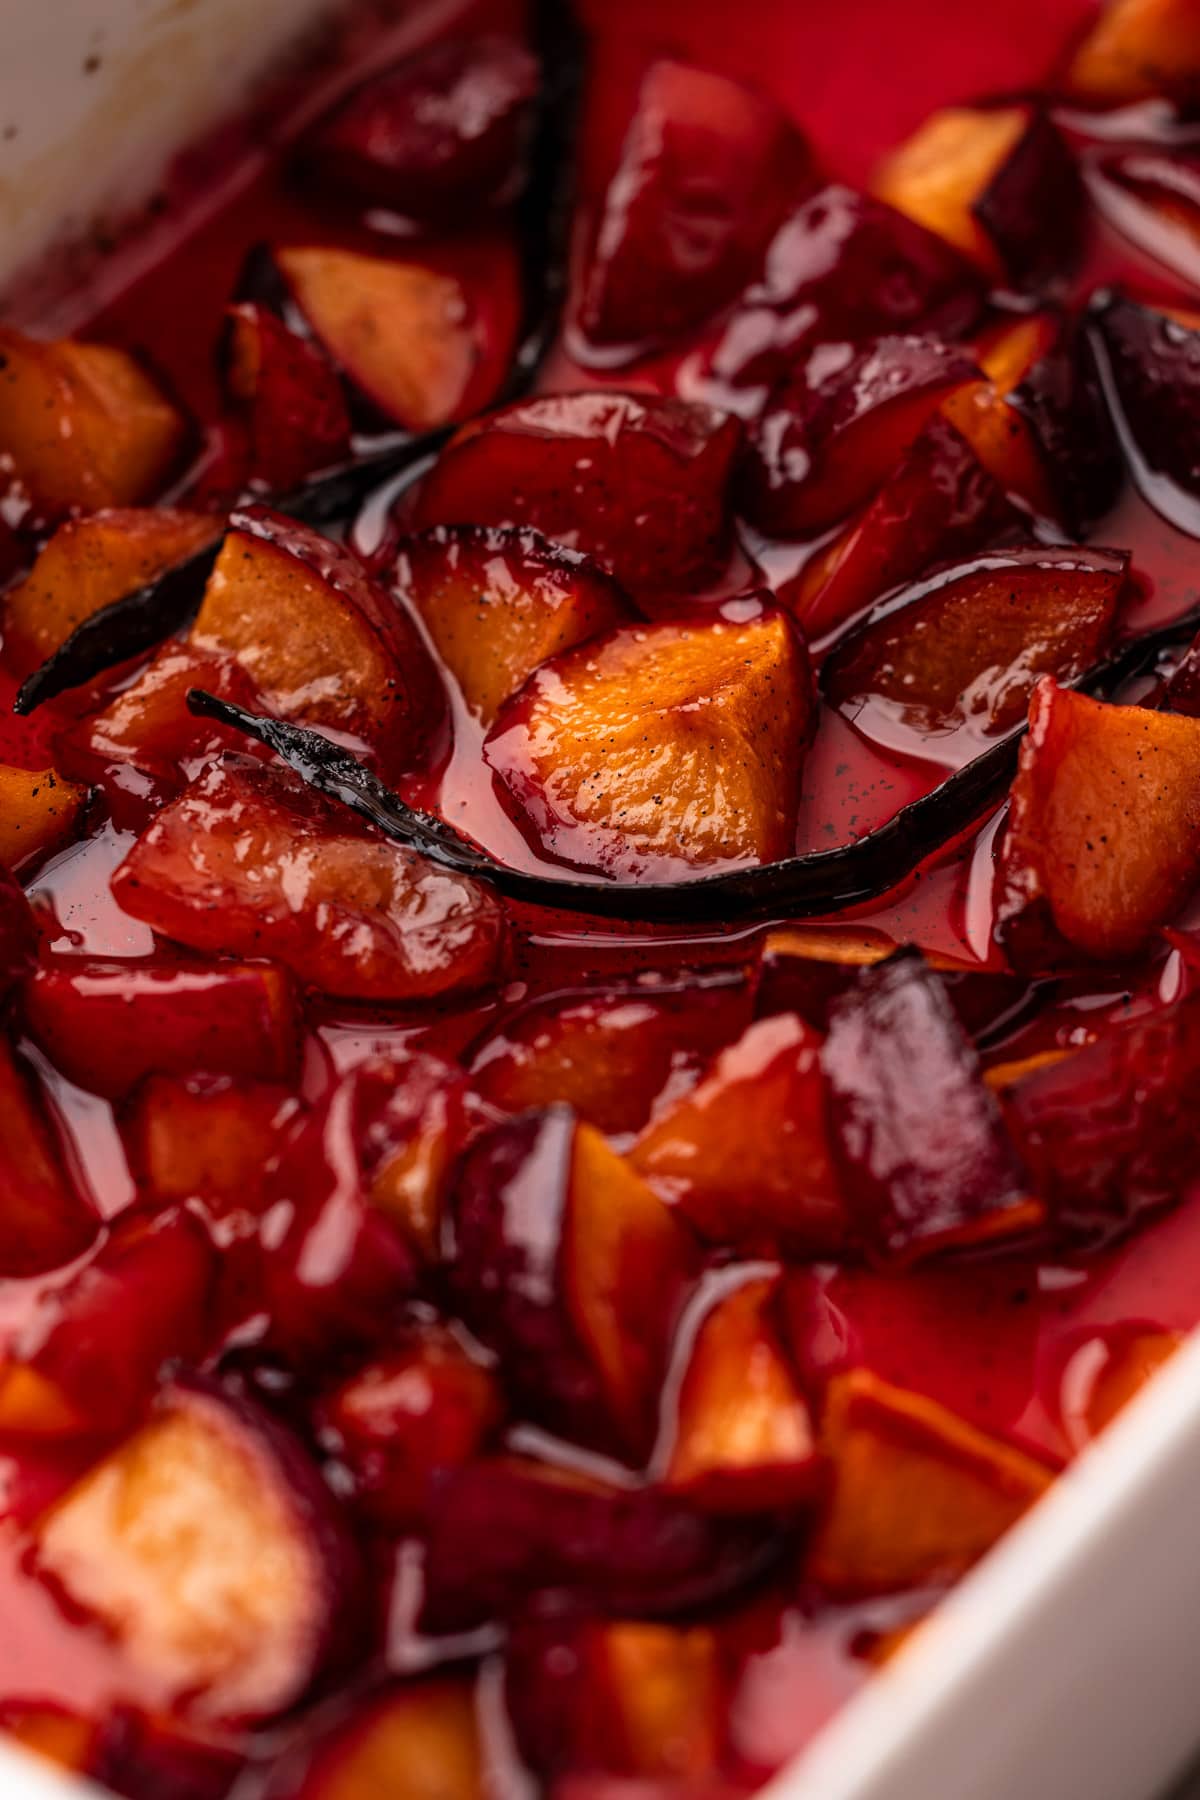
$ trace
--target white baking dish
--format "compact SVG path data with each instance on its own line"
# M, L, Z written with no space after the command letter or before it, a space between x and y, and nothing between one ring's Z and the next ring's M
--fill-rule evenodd
M1195 1524L1200 1481L1200 1338L1194 1338L929 1622L767 1790L771 1800L1157 1800L1200 1743L1200 1709L1194 1673L1200 1650L1200 1565ZM92 215L146 197L171 150L214 117L214 96L232 105L291 36L336 8L340 0L56 0L0 0L0 286ZM97 1791L0 1742L0 1795L5 1800L72 1800Z

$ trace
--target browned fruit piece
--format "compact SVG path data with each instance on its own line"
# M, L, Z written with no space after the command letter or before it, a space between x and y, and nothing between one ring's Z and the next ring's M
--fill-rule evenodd
M821 1586L846 1597L950 1583L966 1572L1051 1484L1052 1471L1022 1452L979 1431L937 1403L884 1382L866 1370L855 1369L833 1378L827 1391L821 1443L833 1471L827 1507L808 1552L808 1572Z
M1072 156L1047 115L1034 105L1023 103L1008 106L952 107L934 112L905 143L890 154L876 172L872 190L880 198L955 246L993 280L1039 281L1073 260L1080 242L1083 211L1082 184Z
M1075 49L1062 84L1070 97L1096 107L1123 106L1162 95L1183 107L1190 107L1200 99L1200 18L1193 0L1109 0L1095 23Z
M274 714L358 738L376 750L385 766L410 762L424 754L442 706L436 676L411 620L373 583L353 554L303 525L259 506L235 513L192 631L192 642L203 651L236 656Z
M27 577L5 593L2 605L5 660L22 675L49 657L86 618L161 575L166 569L186 559L219 534L219 522L201 515L170 509L114 508L62 523L41 551Z
M974 353L985 380L949 397L942 407L944 415L969 443L978 459L1006 491L1020 495L1043 517L1055 517L1056 509L1049 471L1029 422L1009 400L1033 367L1054 348L1061 324L1054 312L1038 312L996 325L974 342Z
M984 735L1006 732L1023 720L1037 679L1049 673L1069 682L1097 663L1112 632L1129 562L1128 552L1040 546L996 551L963 564L949 566L887 600L835 648L822 669L822 687L829 701L852 716L875 703L884 703L888 716L921 733L945 732L965 725Z
M630 1152L630 1160L654 1187L675 1202L691 1224L712 1242L770 1249L781 1244L801 1254L837 1254L846 1247L851 1229L833 1163L828 1133L825 1085L820 1064L821 1037L792 1013L755 1022L734 1045L720 1053L703 1082L651 1122Z
M535 531L446 525L408 538L399 547L392 577L397 591L420 613L439 657L456 681L469 709L489 726L504 703L542 662L624 621L629 612L616 582L583 556L552 543Z
M18 873L57 851L81 831L88 790L64 780L54 769L31 771L0 764L0 864Z
M150 499L162 485L181 452L187 430L181 415L131 357L119 349L67 340L40 342L0 325L0 455L13 508L35 523L57 519L71 511L127 506Z
M1052 957L1054 937L1090 958L1113 959L1134 953L1178 912L1200 876L1200 721L1132 706L1111 705L1062 688L1046 677L1035 690L997 871L996 928L998 939L1018 967L1041 965Z
M478 395L477 372L487 352L471 302L457 278L422 265L332 247L298 246L277 250L275 258L300 310L336 366L389 418L415 433L430 430L472 412L472 397L485 404L487 394Z
M299 1699L331 1645L336 1620L345 1617L353 1565L331 1498L298 1444L263 1413L206 1389L179 1384L165 1391L150 1422L94 1467L39 1521L34 1531L33 1566L78 1611L96 1620L171 1699L194 1717L229 1722L270 1716Z
M32 1075L0 1039L0 1119L3 1123L3 1152L0 1156L0 1274L10 1277L27 1276L67 1263L87 1247L99 1222L76 1190L51 1113L34 1085Z
M285 1087L261 1080L240 1080L227 1076L153 1074L139 1086L122 1113L122 1135L131 1170L142 1194L161 1205L199 1197L216 1210L260 1211L268 1196L268 1177L288 1126L300 1111L300 1103Z
M264 1790L265 1800L393 1800L487 1800L493 1789L489 1781L476 1698L469 1682L447 1678L410 1683L357 1705L334 1726L284 1757Z
M773 612L745 624L656 624L622 627L543 666L502 712L485 744L485 758L503 784L508 801L542 846L564 861L627 879L670 875L696 866L777 860L793 850L800 767L811 724L810 682L805 653L785 616Z
M778 1291L778 1279L770 1277L745 1281L719 1296L706 1314L693 1341L676 1402L673 1440L662 1478L665 1486L688 1496L696 1505L715 1512L750 1512L792 1507L815 1493L819 1467L812 1417L785 1357L771 1313Z
M242 749L246 740L233 729L193 714L188 705L188 694L196 688L254 710L260 702L249 676L236 659L199 649L196 645L170 640L130 685L117 693L105 707L70 733L67 742L104 781L107 764L132 764L168 787L177 787L183 766L204 762L224 750Z

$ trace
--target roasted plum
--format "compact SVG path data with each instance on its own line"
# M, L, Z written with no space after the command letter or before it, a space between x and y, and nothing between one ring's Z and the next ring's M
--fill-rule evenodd
M758 1522L718 1521L656 1487L616 1486L559 1466L514 1457L478 1460L443 1477L429 1528L423 1625L429 1631L456 1631L523 1612L538 1594L560 1592L592 1611L638 1619L669 1617L736 1592L768 1566L779 1546Z
M421 616L438 656L455 681L469 709L487 725L541 663L625 621L629 612L617 583L582 555L550 542L534 530L442 526L401 540L390 576L396 592Z
M640 1130L656 1104L687 1084L707 1058L739 1034L749 1021L751 990L748 972L738 969L679 979L648 977L617 989L583 990L537 999L498 1025L475 1047L470 1064L472 1086L486 1101L513 1113L560 1103L570 1105L580 1117L612 1137Z
M1196 536L1200 526L1200 314L1161 311L1113 292L1095 296L1088 313L1088 335L1100 366L1106 399L1111 407L1134 480L1146 500L1174 524Z
M277 249L274 258L302 316L336 367L382 416L414 432L424 432L470 415L490 399L510 359L511 344L494 340L498 321L485 314L457 276L419 263L323 245L296 245Z
M1092 549L1040 547L1008 550L942 569L927 580L892 596L834 649L821 671L826 699L852 717L862 715L865 730L873 708L921 733L946 732L965 725L978 736L1006 732L1024 719L1035 684L1047 674L1069 683L1098 662L1111 636L1128 567L1128 553Z
M3 1121L3 1154L0 1158L0 1274L8 1278L36 1274L68 1262L88 1247L99 1223L78 1189L59 1124L28 1069L0 1038L0 1117Z
M425 756L442 708L436 675L412 622L368 576L352 553L293 520L258 506L235 513L190 637L197 649L237 659L274 713L350 736L372 747L386 767L405 766Z
M438 1472L465 1465L478 1456L503 1419L503 1399L496 1373L446 1328L429 1327L407 1333L408 1339L377 1360L357 1368L321 1400L318 1419L321 1442L351 1476L355 1502L382 1526L399 1533L423 1525Z
M0 327L0 465L4 473L6 514L34 527L53 522L72 512L130 506L150 499L162 488L184 450L188 427L179 412L131 356L116 348L70 340L43 343L8 327Z
M734 300L758 270L776 227L812 180L808 151L797 130L772 100L725 75L663 59L647 69L617 167L597 214L581 284L579 321L585 340L608 351L623 350L627 359L699 325Z
M230 308L227 318L225 381L231 398L244 421L247 434L250 478L274 493L288 493L312 474L350 458L350 424L339 376L317 345L294 332L265 305L247 301Z
M0 1436L47 1440L81 1437L112 1437L137 1425L155 1393L160 1370L169 1360L198 1358L208 1349L215 1329L209 1308L216 1268L216 1256L202 1227L185 1211L168 1210L153 1216L127 1215L115 1224L90 1259L65 1282L42 1293L34 1312L0 1361Z
M413 1051L407 1054L374 1056L359 1064L346 1079L348 1108L365 1190L370 1203L398 1228L409 1246L427 1260L436 1260L445 1200L452 1168L472 1129L479 1124L462 1068L430 1053Z
M491 1788L481 1705L472 1681L448 1676L400 1684L361 1699L321 1728L303 1735L263 1790L264 1800L365 1800L372 1794L386 1794L393 1800L485 1800Z
M1093 153L1083 167L1089 194L1101 215L1141 251L1195 289L1200 275L1200 160L1195 153L1170 153L1147 146L1134 149L1124 147Z
M197 688L238 704L253 707L259 698L246 671L237 659L173 640L162 648L131 684L120 691L100 711L85 719L65 738L76 771L100 776L101 785L110 766L129 764L154 778L165 790L180 787L183 768L204 762L223 751L239 748L242 740L227 728L190 712L187 695Z
M205 515L166 508L112 508L64 522L45 544L26 578L3 594L2 610L5 663L23 675L51 655L85 619L149 582L205 546L219 534L219 523Z
M659 1112L638 1139L629 1155L632 1163L658 1191L671 1200L705 1240L746 1249L784 1249L799 1255L839 1254L851 1241L850 1223L835 1171L827 1121L827 1097L821 1069L821 1036L792 1013L757 1021L732 1045L720 1053L699 1085Z
M1009 1129L1029 1170L1033 1188L1044 1198L1055 1226L1084 1237L1108 1237L1150 1211L1180 1198L1180 1171L1193 1165L1200 1137L1193 1098L1200 1057L1200 1003L1193 997L1103 1030L1092 1043L1059 1060L1044 1062L1006 1089L1002 1102Z
M79 834L83 828L88 790L64 779L55 769L29 770L0 764L0 865L18 874L45 860Z
M465 877L444 873L419 856L360 829L288 772L232 758L210 769L155 818L112 877L113 891L125 911L194 949L249 957L268 951L305 983L345 997L384 1000L425 998L480 984L495 970L505 926L499 906L485 889Z
M892 1386L865 1370L854 1369L831 1380L826 1399L820 1443L832 1467L830 1497L807 1553L807 1573L824 1588L846 1597L945 1584L966 1572L1050 1485L1052 1470L1026 1454L979 1431L928 1398Z
M713 376L735 388L769 389L817 342L856 342L930 329L952 338L970 327L981 307L978 273L945 240L881 201L837 183L821 189L784 221L769 245L762 279L750 287L731 315L706 365Z
M805 536L841 520L870 497L941 403L979 378L976 366L966 354L932 337L882 337L859 351L844 345L816 351L774 395L756 428L742 472L741 497L744 512L761 530L777 536Z
M693 1258L685 1235L662 1201L594 1129L561 1106L496 1125L468 1150L456 1179L447 1239L449 1285L463 1316L480 1340L502 1357L514 1394L577 1436L583 1433L640 1461L650 1449L669 1338Z
M729 528L727 489L742 437L738 423L708 405L613 392L583 393L522 401L462 428L424 482L417 503L417 523L531 526L558 542L592 556L632 593L697 589L720 573L728 554Z
M1089 107L1109 108L1162 97L1187 110L1200 101L1200 21L1190 0L1107 0L1099 16L1073 51L1061 85L1069 97Z
M669 1448L662 1475L663 1485L690 1498L698 1507L718 1513L763 1512L792 1508L813 1498L817 1490L820 1470L814 1423L786 1357L771 1313L780 1289L777 1276L747 1279L719 1294L701 1320L690 1345L677 1392Z
M536 57L516 40L495 34L448 39L421 49L363 83L307 132L300 150L302 166L341 200L347 191L372 206L383 207L412 222L442 229L512 199L520 185L539 72Z
M1044 110L1034 104L952 107L931 114L908 141L889 154L875 174L874 194L957 248L991 280L1041 285L1073 264L1081 247L1085 195L1075 160Z
M1042 969L1067 950L1104 961L1133 954L1177 914L1200 877L1200 808L1196 799L1200 774L1200 721L1132 706L1113 705L1064 689L1047 676L1035 687L996 875L995 912L997 938L1016 967Z
M1016 519L1001 488L948 418L934 415L875 494L827 545L823 545L779 595L810 636L819 636L847 622L886 593L918 578L933 564L969 555L1010 530Z
M63 957L43 963L24 984L20 1004L26 1029L55 1066L77 1085L111 1099L123 1097L146 1075L204 1073L286 1081L298 1070L301 1023L294 986L285 969L266 963L160 966Z
M863 969L852 987L833 1002L821 1059L829 1090L831 1151L857 1232L878 1258L905 1263L954 1247L969 1247L1036 1230L1045 1218L1006 1136L999 1108L982 1079L977 1055L956 1016L941 980L915 950Z
M783 614L766 612L744 623L660 623L619 628L544 665L500 714L485 744L485 756L518 817L545 848L565 861L628 879L663 877L698 866L772 861L790 853L793 844L800 768L812 721L810 679L804 649Z
M272 1194L271 1175L288 1130L302 1105L286 1086L266 1080L207 1075L154 1073L141 1083L121 1111L122 1136L129 1164L142 1198L159 1206L200 1198L214 1213L260 1212Z
M354 1562L333 1502L299 1444L265 1414L203 1386L178 1383L163 1392L149 1421L80 1479L36 1524L33 1547L34 1569L75 1611L98 1621L184 1712L196 1719L229 1723L271 1716L297 1701L336 1642L336 1629L353 1600Z

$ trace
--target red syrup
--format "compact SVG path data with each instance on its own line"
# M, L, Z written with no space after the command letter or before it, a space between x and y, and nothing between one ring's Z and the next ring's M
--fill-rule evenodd
M1134 1322L1182 1332L1200 1322L1200 1191L1116 1247L1059 1265L1007 1254L893 1275L830 1265L794 1272L792 1300L814 1377L850 1359L941 1401L978 1426L1012 1438L1057 1464L1071 1452L1061 1406L1064 1370L1083 1345ZM954 0L849 0L837 9L766 0L742 10L732 34L725 0L587 0L597 46L584 137L583 203L598 192L611 169L641 71L652 55L674 53L769 87L807 128L832 174L854 183L932 107L981 92L1005 92L1041 77L1090 8L1086 0L1020 0L966 14ZM99 308L80 297L60 314L71 330L146 350L201 420L214 417L213 338L248 249L267 237L364 244L364 234L295 191L257 145L245 153L228 202L121 291L114 271L103 274ZM308 1075L315 1093L333 1065L346 1069L381 1046L420 1045L459 1055L508 1008L538 994L651 970L751 961L765 928L732 925L725 931L652 930L514 909L514 947L505 986L434 1015L323 1006L314 1012ZM912 1600L817 1611L785 1594L744 1605L729 1628L746 1659L732 1706L732 1774L757 1779L791 1756L870 1672L858 1650L864 1635L905 1622ZM76 1472L73 1459L0 1457L0 1560L5 1626L0 1636L0 1700L36 1697L98 1715L117 1701L155 1706L155 1684L87 1626L69 1626L47 1591L23 1573L20 1529ZM944 772L933 755L887 751L838 716L824 711L805 769L797 849L846 844L935 786ZM1000 968L990 931L992 821L970 841L936 858L885 902L855 915L903 940ZM134 832L110 827L58 856L30 886L55 947L123 957L154 954L151 934L118 911L106 879ZM1130 548L1142 595L1127 617L1131 626L1166 619L1197 603L1194 546L1128 490L1093 540ZM409 791L510 862L534 869L541 861L500 806L480 757L481 730L459 709L452 753L438 775ZM1032 1022L986 1048L990 1064L1079 1041L1104 1015L1127 1011L1183 979L1177 954L1123 982L1070 983ZM109 1107L44 1070L102 1212L115 1212L132 1192ZM8 709L16 684L0 673L0 760L44 767L70 711L59 705L20 721ZM1081 285L1120 275L1139 292L1181 299L1186 290L1101 228ZM670 391L694 346L609 378L560 352L545 376L550 388L613 384ZM456 252L459 269L505 290L513 277L503 251L473 243ZM428 7L429 19L466 18L494 27L517 22L520 5L482 0L476 5ZM46 1282L10 1283L0 1298L0 1336L17 1331ZM772 573L790 573L803 554L787 549L763 556ZM426 14L411 13L401 34L415 37Z

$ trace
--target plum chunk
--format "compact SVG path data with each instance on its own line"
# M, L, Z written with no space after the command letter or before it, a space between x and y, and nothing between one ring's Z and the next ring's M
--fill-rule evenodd
M274 492L288 492L309 475L350 458L350 425L340 379L318 347L288 328L274 313L261 304L249 302L230 307L227 317L225 382L247 428L250 476Z
M154 1074L141 1083L122 1112L122 1135L130 1168L142 1195L160 1205L199 1198L217 1212L261 1212L270 1191L270 1176L287 1130L301 1106L285 1086L267 1081L218 1076Z
M1074 262L1081 244L1084 193L1080 176L1070 151L1044 111L1032 104L951 108L933 113L909 140L892 152L876 172L872 190L882 199L961 250L988 278L1040 285Z
M516 40L497 34L449 39L429 46L367 80L308 132L301 148L304 167L334 191L341 190L373 205L384 207L415 223L444 230L448 224L477 220L480 213L514 198L521 181L540 69L536 57Z
M508 358L508 345L489 341L489 323L456 276L419 264L327 246L302 246L277 249L275 259L301 314L339 371L388 419L414 432L428 431L469 415L486 403Z
M1160 311L1113 293L1096 297L1089 310L1089 335L1099 357L1106 398L1113 410L1132 473L1145 498L1170 521L1195 536L1200 518L1200 426L1200 313L1176 314Z
M1181 1197L1200 1142L1194 1095L1200 1060L1200 1003L1193 997L1105 1030L1094 1042L1063 1059L1037 1067L1005 1091L1004 1106L1009 1128L1030 1171L1035 1190L1044 1197L1054 1222L1070 1232L1099 1237Z
M76 758L82 757L87 768L99 765L102 778L110 765L130 764L146 773L167 789L178 788L183 766L208 760L223 750L238 749L246 741L232 729L193 714L188 707L187 696L195 687L254 710L260 699L249 677L236 659L173 640L161 649L131 685L121 690L104 708L70 732L65 740Z
M65 521L44 546L27 576L4 594L2 605L5 661L22 675L49 657L82 622L106 606L141 587L210 543L219 534L219 523L202 515L173 509L110 508L84 518Z
M1043 967L1065 945L1088 957L1114 960L1137 951L1178 912L1200 877L1200 808L1196 799L1200 768L1200 721L1132 706L1113 705L1061 688L1048 676L1035 689L997 869L995 897L996 936L1015 967Z
M980 308L979 279L971 264L940 237L883 202L836 183L820 190L784 221L768 249L762 280L750 287L731 316L710 358L710 373L736 387L771 389L815 342L861 342L925 330L951 337L970 327Z
M982 1079L978 1059L956 1016L941 981L917 952L903 952L861 972L854 986L834 1002L821 1058L829 1087L832 1149L852 1213L869 1248L881 1259L906 1264L949 1247L969 1247L1038 1228L1045 1209L1033 1198L1008 1140L997 1104Z
M63 1285L42 1293L35 1310L0 1363L0 1434L41 1439L115 1435L136 1425L155 1392L160 1370L168 1360L198 1357L208 1348L213 1329L209 1309L216 1268L216 1258L203 1228L185 1211L168 1211L151 1218L129 1213L118 1222L93 1256Z
M697 1506L720 1513L768 1511L792 1506L813 1496L819 1467L812 1417L789 1367L771 1314L778 1292L778 1278L748 1279L718 1297L702 1320L690 1349L678 1393L673 1437L662 1478L665 1486L690 1497Z
M692 1261L684 1235L662 1202L592 1126L582 1124L564 1107L499 1124L468 1149L459 1171L452 1202L450 1286L464 1318L480 1340L501 1356L513 1393L574 1437L586 1434L639 1459L649 1451L673 1319Z
M682 1499L652 1487L616 1487L558 1467L515 1458L476 1461L446 1476L429 1524L423 1626L432 1632L461 1630L524 1610L533 1596L560 1590L590 1610L634 1618L668 1617L729 1594L760 1573L777 1549L758 1522L723 1521L701 1514Z
M1109 0L1073 53L1062 84L1067 95L1087 105L1100 108L1126 105L1162 96L1187 109L1200 100L1200 21L1191 0Z
M298 1444L264 1414L199 1386L176 1384L164 1392L149 1422L92 1469L39 1521L34 1534L34 1568L73 1608L94 1617L116 1640L127 1657L147 1669L179 1708L194 1718L231 1723L269 1716L292 1704L304 1692L333 1643L335 1625L349 1607L353 1563L332 1500Z
M396 591L421 615L439 658L455 680L470 710L489 726L504 703L542 662L624 621L629 612L616 582L580 554L551 543L536 531L446 525L409 537L400 543L391 577Z
M726 561L729 539L727 488L742 436L737 421L708 406L671 399L610 392L547 396L515 404L461 429L421 487L417 523L531 526L564 545L591 555L630 591L690 590L717 576Z
M66 958L43 964L25 984L22 995L23 1018L31 1036L61 1072L77 1085L112 1099L123 1097L148 1073L218 1073L249 1079L288 1080L298 1069L301 1023L293 984L285 969L264 963L163 966Z
M777 860L793 849L800 768L812 721L811 685L805 652L784 614L766 613L746 623L655 624L620 628L545 664L499 716L485 744L485 758L503 786L506 798L542 846L561 859L623 878L666 876L693 867Z
M833 1165L826 1118L826 1093L820 1065L820 1036L795 1016L787 1014L753 1023L733 1045L721 1052L700 1084L652 1120L629 1153L632 1164L660 1192L673 1201L702 1236L718 1244L734 1244L747 1249L785 1247L798 1254L839 1254L848 1243L848 1219Z
M89 1245L98 1222L79 1194L69 1169L55 1119L28 1071L4 1041L0 1038L0 1115L4 1128L3 1155L0 1159L0 1275L16 1277L37 1274L68 1262Z
M183 451L187 428L180 414L130 356L118 349L73 341L39 342L5 326L0 331L0 494L6 492L6 512L38 527L74 511L127 506L152 498L162 486Z
M1126 1322L1082 1341L1064 1367L1060 1388L1059 1410L1065 1432L1073 1446L1080 1449L1095 1439L1167 1362L1184 1341L1182 1333Z
M215 766L158 814L112 877L112 889L123 909L194 949L253 957L267 951L306 984L343 997L382 1001L427 998L484 983L496 968L504 936L503 912L488 890L467 878L442 872L416 854L352 826L343 813L283 770L232 759Z
M411 1530L426 1520L435 1472L464 1465L476 1457L501 1420L503 1408L497 1375L445 1328L428 1327L388 1354L356 1370L322 1399L318 1419L322 1443L352 1475L356 1501L370 1517L396 1533Z
M48 1701L9 1699L0 1704L0 1730L10 1739L62 1769L81 1774L93 1773L95 1758L104 1730L95 1720Z
M664 977L595 992L584 990L534 1000L491 1031L475 1049L471 1062L471 1085L484 1099L510 1112L562 1103L611 1137L641 1129L660 1097L687 1083L706 1060L748 1024L751 998L748 975L738 970L680 980Z
M408 1683L360 1700L317 1733L310 1732L277 1764L262 1791L265 1800L363 1800L385 1795L391 1800L486 1800L494 1792L477 1697L470 1680L439 1678Z
M793 124L768 97L723 75L671 60L654 62L645 75L617 169L606 192L592 236L588 264L582 279L579 321L586 339L599 346L620 348L632 356L699 325L734 300L758 270L773 232L812 178L806 145Z
M412 621L379 589L349 552L302 525L259 506L235 513L192 632L192 642L203 651L236 657L275 714L356 738L376 751L386 767L410 763L424 754L442 711L437 679Z
M889 599L834 650L821 671L826 699L852 716L873 706L920 732L944 732L964 725L982 735L1006 732L1023 720L1037 679L1050 673L1067 682L1097 663L1112 633L1128 567L1128 552L1042 547L1007 550L949 567Z
M742 472L741 502L750 521L773 536L805 536L842 519L872 494L946 397L978 379L978 369L966 354L931 337L883 337L857 352L843 346L817 352L773 395L767 411L757 424Z
M932 564L970 555L1006 530L1015 521L1001 488L948 418L933 416L877 492L832 541L814 554L797 577L780 591L780 597L810 636L818 636L844 623L886 593L921 576Z
M715 1631L702 1625L681 1627L640 1621L550 1619L532 1621L517 1630L509 1646L506 1697L522 1756L545 1777L573 1769L604 1770L627 1779L622 1791L642 1795L654 1780L679 1783L678 1789L653 1787L653 1793L695 1795L697 1780L715 1771L721 1747L726 1700L721 1641Z
M50 856L82 832L87 801L87 789L67 781L52 768L32 771L0 764L0 864L13 873L21 873Z
M830 1381L822 1426L822 1446L832 1465L832 1482L825 1512L808 1550L807 1569L814 1580L833 1593L847 1597L946 1584L964 1574L1051 1485L1052 1471L1026 1454L980 1431L934 1401L886 1383L864 1369L854 1369Z
M413 1052L398 1056L376 1056L363 1061L346 1079L350 1113L367 1198L400 1230L408 1245L428 1261L436 1260L445 1198L452 1167L474 1124L465 1077L460 1067L430 1053Z

